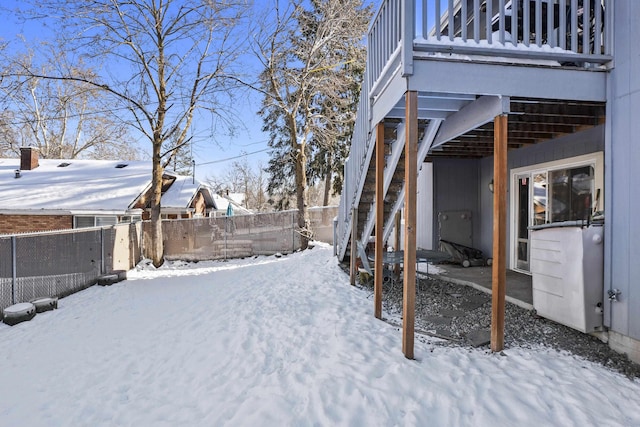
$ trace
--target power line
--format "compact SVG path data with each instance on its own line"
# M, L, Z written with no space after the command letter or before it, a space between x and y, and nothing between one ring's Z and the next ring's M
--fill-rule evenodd
M220 163L244 157L250 155L257 154L263 152L265 152L271 150L271 148L265 148L265 149L254 151L255 152L246 153L236 156L218 160L201 163L199 163L195 166L202 166L211 164Z

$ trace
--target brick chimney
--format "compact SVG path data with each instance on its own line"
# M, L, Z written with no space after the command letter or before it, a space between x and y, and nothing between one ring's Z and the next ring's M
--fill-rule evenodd
M38 161L38 149L35 147L20 147L21 156L20 169L23 170L31 170L37 168L39 164Z

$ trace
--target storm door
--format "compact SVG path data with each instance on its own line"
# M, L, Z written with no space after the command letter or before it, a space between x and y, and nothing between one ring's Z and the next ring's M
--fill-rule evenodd
M516 267L518 270L529 271L529 229L531 213L530 210L530 174L524 174L520 175L516 175L516 183L515 187L517 191L516 196L516 248Z

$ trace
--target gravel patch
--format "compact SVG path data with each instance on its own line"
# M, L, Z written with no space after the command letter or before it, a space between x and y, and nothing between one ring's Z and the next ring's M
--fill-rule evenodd
M488 347L488 339L491 323L491 296L469 286L451 283L431 278L419 277L416 290L416 339L430 342L437 345L447 346ZM599 339L541 317L531 311L507 302L505 312L505 347L538 348L542 346L573 354L621 373L630 378L640 378L640 365L630 361L626 355L615 352ZM383 290L383 310L386 321L399 327L402 321L402 283L386 284ZM373 299L373 280L368 283L358 283L357 286L369 292L369 298Z

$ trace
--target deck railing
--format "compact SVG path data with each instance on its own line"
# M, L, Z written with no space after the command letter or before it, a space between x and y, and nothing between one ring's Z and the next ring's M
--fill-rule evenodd
M371 128L369 119L370 99L368 88L368 72L366 69L359 100L355 126L351 141L350 154L344 165L344 185L338 211L337 234L337 241L333 243L341 250L340 258L344 255L344 251L348 242L352 215L351 208L358 205L366 177L366 167L372 154L372 141Z
M403 75L411 75L415 54L470 54L496 57L554 61L559 64L586 67L611 61L612 48L610 34L613 22L610 6L611 0L384 0L370 26L368 36L368 60L369 78L367 82L372 95L376 95L378 83L401 64Z
M349 158L345 165L345 176L343 194L339 211L337 237L341 258L348 240L351 223L351 208L357 207L366 173L366 166L371 155L372 124L370 120L371 101L380 93L390 78L400 70L403 76L412 76L414 60L458 58L462 55L484 56L488 62L492 57L502 62L509 59L538 66L566 66L580 68L590 68L611 62L613 16L611 12L614 0L383 0L369 28L367 43L367 65Z
M364 81L372 87L379 76L383 75L385 71L393 68L393 64L397 64L402 46L402 31L405 26L402 25L402 0L387 0L382 3L369 28L368 34L367 67L369 79Z

